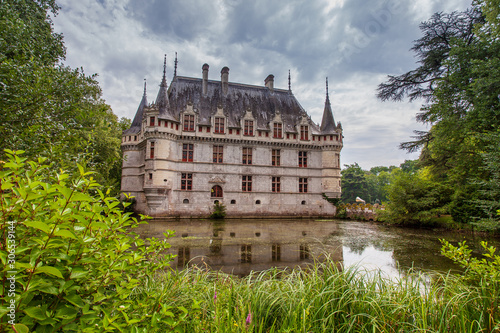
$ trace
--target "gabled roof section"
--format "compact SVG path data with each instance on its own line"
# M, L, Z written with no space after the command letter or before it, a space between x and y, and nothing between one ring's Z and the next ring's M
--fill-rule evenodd
M322 134L332 134L337 132L332 110L329 98L328 89L328 78L326 78L326 95L325 106L321 124L320 130Z
M144 80L144 91L143 96L135 115L130 128L124 131L123 130L123 134L136 134L140 132L141 130L142 121L144 108L148 105L147 99L146 88L146 80Z
M265 87L242 84L229 82L227 94L223 94L221 81L207 80L207 95L202 95L202 79L176 76L171 84L169 97L171 112L179 120L179 114L186 109L188 102L193 103L193 108L198 114L198 121L200 125L210 125L212 116L217 112L218 108L222 108L224 113L228 120L228 127L238 128L242 126L241 121L247 110L251 111L253 117L256 121L256 130L270 130L270 124L278 110L281 115L285 132L297 132L295 126L299 123L302 117L308 117L306 112L289 90L275 89L271 90ZM310 121L311 126L318 130L317 126Z

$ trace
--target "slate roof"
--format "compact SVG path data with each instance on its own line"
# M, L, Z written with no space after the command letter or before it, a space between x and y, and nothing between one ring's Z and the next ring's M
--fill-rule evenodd
M143 96L135 115L130 128L124 131L123 132L124 135L136 134L140 132L142 123L144 107L147 107L148 105L146 91L146 81L144 84L144 91Z
M163 76L155 103L150 106L159 109L159 119L181 122L180 113L186 110L189 102L198 116L198 124L210 126L212 117L216 114L218 107L222 107L224 114L227 118L227 128L241 128L243 124L242 120L248 109L251 113L256 122L256 130L271 130L270 123L274 118L277 112L280 112L284 132L294 133L298 130L296 126L300 124L302 117L306 117L311 134L329 134L338 133L334 120L329 99L327 94L321 127L315 124L297 100L290 90L278 89L271 89L265 86L258 86L229 82L227 94L223 93L221 80L207 80L207 92L204 96L202 89L203 79L178 76L174 77L168 89L164 71ZM126 130L124 134L140 133L144 107L148 107L145 89L144 94L130 129Z
M335 123L331 106L328 94L327 94L326 98L324 111L321 124L320 130L322 134L332 134L337 133L337 127Z
M296 126L303 116L309 117L290 90L275 89L271 90L266 87L241 84L229 82L227 95L223 95L221 81L208 80L207 93L204 97L202 93L202 79L183 77L178 76L173 79L169 92L170 108L178 121L180 112L185 110L188 102L192 102L194 110L198 113L198 123L202 125L210 125L211 118L217 111L217 107L221 106L228 121L228 128L238 128L242 126L241 120L249 109L256 122L257 130L270 130L269 125L278 110L281 115L285 132L296 132ZM318 126L311 121L309 121L314 131L319 131Z

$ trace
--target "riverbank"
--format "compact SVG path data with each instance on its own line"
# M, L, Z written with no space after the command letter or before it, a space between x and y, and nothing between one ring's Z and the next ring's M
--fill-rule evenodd
M332 261L314 265L311 269L281 270L273 269L240 278L218 272L208 272L195 267L179 272L167 272L156 275L135 291L134 302L152 298L160 300L156 312L159 318L164 317L172 320L162 320L158 331L167 331L176 327L187 332L407 332L424 331L447 332L476 332L483 331L494 332L499 329L500 319L497 296L481 284L477 288L468 286L457 276L435 274L429 281L429 275L416 274L411 271L397 281L389 280L378 274L361 274L358 267L340 271ZM168 304L169 310L164 316L161 309Z

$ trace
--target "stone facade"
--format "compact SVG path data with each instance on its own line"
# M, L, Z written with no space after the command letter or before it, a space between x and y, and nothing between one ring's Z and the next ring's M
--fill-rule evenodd
M158 95L154 103L148 105L145 85L144 94L130 129L123 132L122 147L124 158L122 173L122 192L134 196L136 211L154 216L191 217L203 217L210 214L216 201L224 204L228 216L236 217L253 216L333 216L336 208L323 197L340 198L340 152L342 148L342 129L340 123L335 124L327 92L323 118L321 126L315 124L293 95L290 89L274 89L274 76L269 75L262 87L229 82L229 68L223 67L220 81L208 80L209 65L202 66L202 79L183 77L175 75L169 87L166 82L165 68Z

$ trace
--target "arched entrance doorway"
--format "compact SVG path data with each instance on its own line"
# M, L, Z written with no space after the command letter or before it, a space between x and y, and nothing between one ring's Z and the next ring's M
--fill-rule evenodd
M223 191L221 186L217 185L216 185L212 187L211 192L211 197L214 198L222 198L223 196Z

